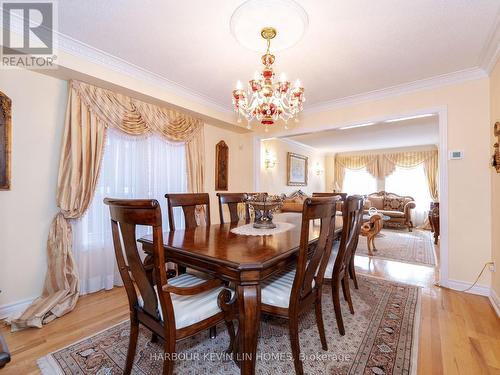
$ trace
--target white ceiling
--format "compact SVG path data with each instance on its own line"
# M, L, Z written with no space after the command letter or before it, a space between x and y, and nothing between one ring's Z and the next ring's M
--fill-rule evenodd
M405 147L427 145L437 145L439 142L439 127L438 116L388 123L380 123L370 126L342 130L336 129L294 136L285 137L285 138L314 148L323 152L347 152Z
M498 46L497 32L500 12L500 0L299 0L309 16L309 27L301 41L291 48L277 53L276 72L285 71L290 79L300 78L306 90L307 106L479 66L487 53ZM147 0L139 1L66 0L58 2L60 32L82 42L165 78L228 109L231 104L231 92L236 81L249 79L260 66L260 54L246 49L239 45L230 33L229 22L231 14L243 1L239 0L212 1L202 0Z

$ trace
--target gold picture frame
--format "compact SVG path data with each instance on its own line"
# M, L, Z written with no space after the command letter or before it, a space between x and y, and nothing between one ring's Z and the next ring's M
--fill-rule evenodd
M10 98L0 91L0 190L10 190L11 186L11 158L12 136L12 102Z
M308 180L308 157L294 153L288 152L287 155L287 186L307 186Z

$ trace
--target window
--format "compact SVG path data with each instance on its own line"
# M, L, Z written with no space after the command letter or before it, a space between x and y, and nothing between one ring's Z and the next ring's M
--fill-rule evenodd
M366 168L357 170L345 169L345 174L342 191L350 195L358 194L359 195L366 195L377 191L377 181L371 174L367 172Z
M425 176L423 164L422 164L414 168L406 168L396 167L395 171L385 179L385 190L389 192L401 195L411 196L415 199L416 207L413 211L413 221L415 226L421 225L425 220L430 204L432 200L429 193L428 185L426 176Z
M176 145L170 144L157 135L151 135L147 137L131 137L116 131L108 130L104 154L99 178L92 202L84 216L74 223L73 240L73 249L80 276L80 290L82 294L93 292L102 289L109 289L116 285L121 285L121 279L115 265L115 257L112 241L109 209L103 202L104 197L123 198L142 198L157 199L161 205L164 226L168 223L167 218L166 200L164 194L170 192L187 192L187 181L185 148L184 144ZM178 211L175 218L178 228L183 226L182 214ZM147 228L138 228L138 237L147 233Z

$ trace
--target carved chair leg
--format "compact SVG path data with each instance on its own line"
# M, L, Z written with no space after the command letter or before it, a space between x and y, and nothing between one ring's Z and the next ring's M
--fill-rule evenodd
M292 351L294 362L295 371L297 375L303 375L303 367L302 362L300 358L300 345L299 341L298 320L298 316L292 316L289 320L289 334Z
M344 282L345 278L346 277L342 278L341 282L341 286L343 295L345 301L347 301L348 298L346 290L345 284Z
M409 232L412 232L414 225L413 227L413 222L411 221L409 221L408 228Z
M127 354L126 363L124 371L124 374L127 375L131 374L132 369L137 346L139 330L139 324L137 320L134 316L131 316L130 323L130 327L129 344Z
M343 322L341 309L340 302L340 297L339 288L340 290L339 280L335 278L332 278L332 297L334 308L337 324L340 335L345 335L345 330Z
M318 296L316 301L315 306L316 321L318 329L323 350L328 350L325 332L323 319L322 312L322 304L321 291L318 291Z
M353 305L350 293L349 280L347 273L343 278L342 280L342 284L345 296L348 303L351 314L355 314L354 313Z
M233 296L230 295L232 294L231 289L225 288L219 293L218 298L218 305L224 313L224 319L228 332L230 339L229 349L228 347L227 353L237 353L237 343L233 321L236 317L235 309L237 296L235 292Z
M225 322L228 332L230 340L229 347L226 352L228 354L234 353L233 352L235 345L235 334L234 325L232 320L225 320Z
M175 363L173 359L173 355L175 352L175 335L168 335L164 342L164 352L163 371L163 375L172 375Z
M354 263L354 258L352 258L349 264L349 275L353 281L355 289L359 289L356 274Z

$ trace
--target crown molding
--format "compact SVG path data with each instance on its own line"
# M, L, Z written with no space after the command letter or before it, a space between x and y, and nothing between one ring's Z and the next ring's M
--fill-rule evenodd
M301 147L301 148L315 152L316 153L323 154L325 153L311 146L298 141L283 137L276 137L274 138L269 138L272 139L282 141L282 142L291 145L289 146Z
M488 74L481 68L473 68L424 79L408 83L393 86L386 88L363 93L329 101L326 101L311 105L303 111L305 115L337 109L353 105L402 95L429 89L436 88L472 80L487 78Z
M224 106L205 95L188 88L169 79L159 74L155 73L94 47L61 33L57 32L58 36L58 49L66 53L92 63L149 83L153 84L184 98L225 113L231 113L233 112L229 106Z

